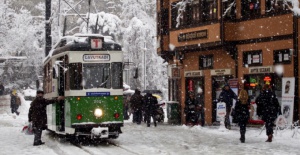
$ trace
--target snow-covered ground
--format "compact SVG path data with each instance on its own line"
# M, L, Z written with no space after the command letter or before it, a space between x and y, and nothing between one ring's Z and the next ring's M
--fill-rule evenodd
M95 145L87 145L75 146L64 140L58 138L44 131L42 139L47 143L41 146L32 146L33 142L33 135L26 135L20 131L27 122L27 114L30 102L22 99L22 105L18 110L22 113L18 116L10 114L9 100L9 96L0 101L0 155L49 155L107 155L112 154L127 155L131 154L154 155L160 154L163 155L212 155L216 154L251 155L265 154L276 155L300 155L300 132L297 137L291 138L292 132L290 129L275 135L273 143L265 143L266 138L265 131L260 135L260 128L247 128L246 139L246 143L239 143L239 131L236 126L231 130L220 130L216 127L211 126L202 128L197 126L193 127L181 126L174 126L166 124L160 124L155 128L152 124L149 129L145 124L139 125L131 123L131 120L125 122L125 126L123 132L118 139Z

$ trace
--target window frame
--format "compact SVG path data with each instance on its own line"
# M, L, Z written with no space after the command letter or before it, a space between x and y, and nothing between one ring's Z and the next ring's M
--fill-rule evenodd
M200 70L207 69L213 69L214 65L214 55L212 54L208 54L210 55L200 55L199 58L199 68ZM204 66L204 59L205 61L206 66ZM211 61L208 61L209 60ZM209 64L211 65L208 65Z
M222 5L223 7L221 16L223 16L223 15L229 6L230 4L235 3L234 6L232 6L230 10L227 12L223 18L225 20L232 20L236 19L236 5L237 5L235 0L229 0L225 1L222 1L223 5Z
M262 50L254 50L252 51L244 51L243 54L243 65L245 68L247 64L249 67L252 66L262 66L263 64L263 59ZM259 56L259 60L258 64L257 62L253 62L253 56L257 56L258 55ZM251 64L247 63L249 62L249 54L251 57Z
M241 19L249 19L254 17L261 16L261 0L250 0L250 2L247 0L243 1L245 0L241 1ZM254 6L253 12L251 12L250 5L250 3L254 3L254 4L253 8ZM258 9L255 9L255 4L259 4L257 5L258 7ZM247 8L249 9L246 9Z
M291 64L292 60L292 53L290 49L281 49L279 50L274 50L273 53L273 60L274 64ZM285 60L286 57L284 56L288 56L288 60ZM277 59L280 59L281 56L281 61Z
M286 9L283 9L284 7L285 6L283 1L285 0L265 0L265 11L266 15L280 14L284 14L292 12L286 7L284 8ZM272 5L271 1L273 1L277 2L278 5L277 8L275 3ZM288 2L286 3L290 4L290 2ZM274 8L273 9L273 10L270 9ZM279 5L278 3L279 1Z

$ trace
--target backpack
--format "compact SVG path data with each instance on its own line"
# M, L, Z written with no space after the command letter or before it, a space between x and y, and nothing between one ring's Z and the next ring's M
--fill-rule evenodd
M21 105L21 101L20 97L17 96L16 99L16 105L20 105L19 106Z

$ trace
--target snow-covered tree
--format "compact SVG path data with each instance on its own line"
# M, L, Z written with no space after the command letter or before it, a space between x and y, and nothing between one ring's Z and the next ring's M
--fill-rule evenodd
M121 18L123 22L124 31L123 32L123 39L124 61L129 61L133 62L139 70L139 74L138 79L132 80L131 85L133 88L148 89L157 89L162 90L166 97L167 91L167 75L163 74L167 69L167 64L163 64L163 59L157 55L156 48L156 22L154 12L156 5L150 0L122 0L123 6L122 4L123 11L121 15ZM144 68L146 68L146 78L144 76ZM144 79L146 79L146 87L144 85ZM146 62L143 61L145 57Z
M96 14L92 13L86 15L89 16L88 26L88 30L87 27L87 22L83 21L83 19L79 19L78 23L81 23L79 31L82 33L86 33L101 34L105 36L111 36L113 39L114 40L118 42L119 39L121 35L121 21L119 17L109 13L101 12Z
M43 31L44 27L43 22L33 17L28 10L21 8L23 9L18 10L18 13L11 9L9 3L8 3L4 5L1 4L0 6L4 8L4 12L2 8L1 8L0 14L1 22L4 22L0 25L0 29L1 33L4 29L3 37L1 37L1 45L0 50L3 56L20 56L27 57L27 59L19 62L11 61L6 61L3 70L3 75L6 75L2 78L5 84L12 83L16 83L15 87L20 87L27 86L37 79L37 78L40 73L42 65L43 50Z

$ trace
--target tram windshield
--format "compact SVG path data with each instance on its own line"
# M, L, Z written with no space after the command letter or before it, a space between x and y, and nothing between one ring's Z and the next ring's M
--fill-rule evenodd
M95 88L121 89L123 88L122 75L122 62L112 62L111 64L109 63L86 64L78 63L71 63L67 72L68 77L69 75L69 80L67 80L66 88L68 89L75 90L90 89Z
M82 82L84 89L101 88L111 88L111 84L110 69L110 63L100 63L95 64L83 64L83 80Z

